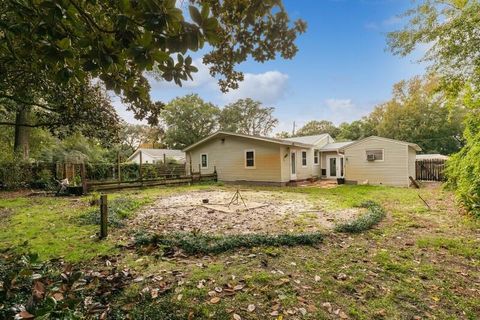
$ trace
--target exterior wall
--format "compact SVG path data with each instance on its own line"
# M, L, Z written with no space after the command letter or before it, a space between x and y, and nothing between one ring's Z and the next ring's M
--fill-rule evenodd
M408 156L409 172L409 176L412 176L415 180L416 178L416 150L412 149L414 148L409 147L408 150Z
M226 136L213 138L187 152L187 172L189 172L190 158L193 171L198 173L201 154L208 153L208 168L201 168L201 174L213 173L215 167L216 168L219 180L228 182L237 181L266 182L281 183L281 160L280 145L272 143L245 138L232 136ZM255 168L245 168L245 150L255 150Z
M359 183L368 181L369 184L378 184L409 187L409 157L409 148L407 145L379 139L370 139L358 143L346 148L344 152L346 160L345 175L346 180L355 181ZM384 161L366 161L366 149L384 149Z
M320 165L321 169L327 170L327 161L326 157L328 156L332 156L337 155L337 152L335 151L327 151L325 152L321 152L321 160Z
M147 154L143 152L142 155L142 163L148 163L150 164L155 162L158 161L156 158L154 158ZM138 152L130 161L139 164L140 162L140 155Z
M309 148L291 147L282 146L280 149L281 159L281 182L287 182L292 180L291 173L291 152L296 152L296 180L303 180L312 178L319 177L319 165L314 165L314 161L313 148ZM307 151L307 166L302 166L302 151Z

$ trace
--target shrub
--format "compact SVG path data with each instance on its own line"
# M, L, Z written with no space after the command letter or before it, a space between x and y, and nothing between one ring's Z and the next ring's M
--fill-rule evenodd
M468 211L472 213L475 217L480 218L480 132L475 136L468 140L467 144L463 147L461 151L451 157L447 162L447 167L446 171L447 177L447 187L451 188L455 193L456 197L465 207Z
M374 226L378 224L386 215L384 209L378 204L372 201L366 201L361 204L360 207L367 208L367 212L355 219L355 220L340 224L335 227L335 231L339 232L352 233L359 233L366 230L370 229Z
M150 234L140 233L135 236L135 244L138 246L153 245L161 247L168 250L174 248L183 250L186 254L218 254L236 249L257 247L262 246L267 246L271 247L278 246L314 245L322 242L324 237L322 233L300 234L289 234L271 235L261 234L239 235L216 236L202 235L197 235L190 233L177 233L168 235Z

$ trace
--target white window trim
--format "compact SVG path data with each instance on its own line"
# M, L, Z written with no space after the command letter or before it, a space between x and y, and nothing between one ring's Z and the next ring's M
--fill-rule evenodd
M204 153L200 154L200 163L201 169L208 169L209 163L208 157L208 153ZM203 165L202 158L205 154L206 158L206 166L204 167Z
M313 153L313 163L315 166L319 166L320 164L320 151L318 150L314 150ZM317 152L317 161L315 164L315 152Z
M367 153L368 151L381 150L382 152L382 160L375 160L372 162L384 162L385 160L385 155L384 148L374 148L370 149L365 149L365 160L367 162L371 162L373 161L368 161L366 158L367 157Z
M304 168L308 167L308 154L307 150L301 150L301 162L302 168ZM305 163L306 163L304 166L303 162L304 158L303 155L305 152Z
M245 149L244 152L244 165L245 169L256 169L256 154L255 149ZM253 156L254 166L247 166L247 152L253 152Z

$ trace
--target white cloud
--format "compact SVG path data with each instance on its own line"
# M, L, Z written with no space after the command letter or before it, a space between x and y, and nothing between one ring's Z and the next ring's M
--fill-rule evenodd
M402 22L402 18L398 16L392 16L387 19L383 20L382 23L385 26L391 26L400 24Z
M284 94L287 87L288 79L288 75L277 71L266 71L268 72L258 74L246 73L244 75L244 81L239 83L239 88L235 90L232 90L222 95L222 99L226 102L232 102L238 100L238 99L249 98L260 101L265 104L274 103L278 101Z
M331 109L336 110L341 110L350 109L354 107L354 105L351 99L339 99L331 98L325 100L325 104Z

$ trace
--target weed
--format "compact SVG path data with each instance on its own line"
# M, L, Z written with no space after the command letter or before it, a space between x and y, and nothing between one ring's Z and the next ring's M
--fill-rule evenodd
M384 209L378 204L372 201L364 201L359 207L367 208L367 212L356 219L352 221L337 225L334 230L338 232L353 233L359 233L364 231L370 229L381 221L386 215Z
M108 222L111 227L123 227L125 219L130 217L143 203L143 202L136 199L128 198L116 198L108 203ZM92 224L96 225L100 224L100 215L99 208L97 207L86 212L82 215L77 218L80 223L85 225Z
M240 248L249 248L263 246L277 247L281 246L314 245L322 242L324 237L321 233L301 234L290 234L270 235L262 234L240 235L216 236L200 235L196 235L184 233L177 233L169 235L160 235L156 234L152 235L141 233L135 237L135 242L137 246L154 245L166 248L177 248L182 250L188 254L218 254Z

